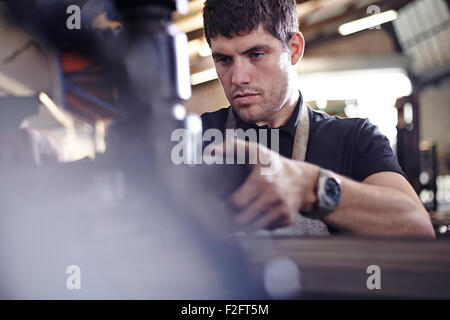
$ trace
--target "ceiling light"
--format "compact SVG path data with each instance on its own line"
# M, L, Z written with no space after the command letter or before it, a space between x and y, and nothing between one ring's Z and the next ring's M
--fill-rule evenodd
M215 68L211 68L191 75L191 83L192 85L196 85L213 80L217 78L218 78Z
M38 96L38 97L40 101L47 109L54 118L63 126L68 130L73 130L74 126L74 124L73 119L69 116L57 106L47 94L43 92L40 92Z
M344 36L370 28L395 20L399 16L395 10L390 10L385 12L371 15L371 16L363 18L347 23L341 25L338 29L339 33Z

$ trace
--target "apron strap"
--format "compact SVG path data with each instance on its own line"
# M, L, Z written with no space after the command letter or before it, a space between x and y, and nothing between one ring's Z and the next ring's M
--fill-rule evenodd
M309 117L308 107L306 104L302 104L300 114L300 118L296 130L293 147L292 155L291 159L305 162L308 143L310 126Z

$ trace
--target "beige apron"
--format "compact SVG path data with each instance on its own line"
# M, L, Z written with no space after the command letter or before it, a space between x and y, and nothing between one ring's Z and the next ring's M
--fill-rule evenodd
M300 214L298 214L293 225L286 227L276 229L271 231L263 230L260 231L256 234L267 235L326 235L330 234L326 225L320 220L309 219ZM292 154L292 159L299 161L305 161L309 135L309 129L310 125L308 107L304 102L301 107L299 120L296 129ZM232 108L230 106L227 118L225 129L237 129L237 123Z

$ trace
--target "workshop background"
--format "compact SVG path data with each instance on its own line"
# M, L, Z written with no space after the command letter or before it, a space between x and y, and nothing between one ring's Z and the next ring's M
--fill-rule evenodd
M450 211L450 34L449 1L437 0L423 0L409 1L311 0L307 1L296 1L300 28L306 40L305 56L298 65L299 87L309 106L342 117L356 117L369 118L389 139L392 147L396 152L401 165L426 207L432 211ZM203 1L190 1L188 15L176 15L175 21L179 29L187 33L189 38L189 50L193 96L186 104L188 111L201 113L229 106L215 72L210 50L202 33L202 18L201 13ZM450 226L445 219L437 229L445 235Z

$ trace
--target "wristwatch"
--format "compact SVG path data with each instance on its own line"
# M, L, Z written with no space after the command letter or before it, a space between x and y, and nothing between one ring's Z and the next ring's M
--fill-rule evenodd
M320 169L320 174L318 179L317 190L317 201L314 205L312 210L308 212L302 212L303 216L313 219L322 219L332 212L336 209L339 203L341 196L341 180L330 171L322 169Z

